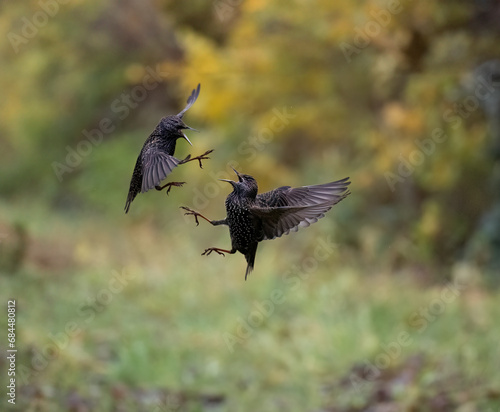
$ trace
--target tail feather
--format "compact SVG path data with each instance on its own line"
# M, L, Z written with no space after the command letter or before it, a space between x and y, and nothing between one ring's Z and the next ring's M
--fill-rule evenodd
M128 213L131 203L134 199L135 198L135 194L131 191L129 191L127 198L126 204L124 209L126 214Z
M254 268L254 264L258 243L256 242L255 244L251 245L250 246L248 251L245 255L246 260L248 264L247 267L245 275L245 279L246 281L249 274Z

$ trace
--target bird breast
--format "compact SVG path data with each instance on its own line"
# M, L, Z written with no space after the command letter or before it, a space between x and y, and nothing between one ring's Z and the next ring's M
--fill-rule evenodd
M228 199L226 202L227 220L229 228L232 245L233 248L243 253L247 250L250 244L255 243L256 239L254 219L248 208L246 208L238 203Z

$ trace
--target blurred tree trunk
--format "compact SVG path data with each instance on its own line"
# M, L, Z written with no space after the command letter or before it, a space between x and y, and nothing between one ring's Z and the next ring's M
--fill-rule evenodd
M491 269L493 273L500 274L500 60L490 60L480 65L474 72L474 80L477 86L480 82L486 82L490 87L485 99L480 100L482 107L487 119L489 128L489 141L487 145L488 150L486 156L490 157L493 162L492 174L490 180L487 184L491 192L492 202L492 207L483 213L479 226L474 235L468 243L466 253L467 257L485 264L487 268Z

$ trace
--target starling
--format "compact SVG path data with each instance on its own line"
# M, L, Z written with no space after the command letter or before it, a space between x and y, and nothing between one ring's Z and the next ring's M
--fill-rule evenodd
M185 112L192 106L199 96L200 88L200 84L195 88L187 100L187 104L181 112L176 115L163 117L145 142L137 159L131 180L125 207L125 213L128 213L131 203L139 192L143 193L153 188L153 187L160 191L168 187L167 195L172 186L181 186L186 182L170 182L160 187L161 181L177 166L194 160L198 160L201 169L203 160L210 158L206 156L214 150L210 150L199 156L192 158L189 154L184 160L179 160L173 156L175 151L177 138L185 138L189 144L193 145L183 131L185 129L197 131L184 123L182 119Z
M205 250L201 255L208 255L213 252L223 255L225 253L234 254L237 250L244 255L248 264L246 269L245 280L253 268L258 243L263 240L272 239L297 231L299 227L306 227L322 218L330 208L350 194L347 187L350 183L347 178L331 183L294 188L287 186L280 187L271 191L259 194L257 182L252 176L241 174L233 169L237 175L238 181L219 179L230 183L233 187L233 191L227 197L225 202L227 217L222 220L210 220L199 213L186 207L181 207L186 210L186 215L193 215L198 226L198 217L203 218L213 225L225 225L229 226L232 248L229 250L212 247Z

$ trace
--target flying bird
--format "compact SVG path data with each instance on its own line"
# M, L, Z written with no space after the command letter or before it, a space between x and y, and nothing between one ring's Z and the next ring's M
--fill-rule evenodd
M232 184L233 190L226 199L225 203L227 218L220 220L211 220L199 213L189 208L182 206L187 215L193 215L198 226L198 217L203 218L213 225L228 225L231 241L231 250L213 247L206 249L201 255L209 255L213 252L223 255L227 253L234 254L237 250L245 256L247 263L245 279L253 269L258 243L264 240L277 238L296 231L301 227L306 227L316 222L321 218L336 204L350 194L348 187L350 183L348 177L331 183L293 188L289 186L283 186L268 192L258 194L258 186L256 181L252 176L240 173L233 169L238 177L238 181L219 179Z
M193 158L189 155L184 159L180 160L173 156L175 151L177 139L184 138L191 146L192 144L186 135L183 130L189 130L198 131L184 124L182 119L184 114L195 102L199 96L200 88L200 83L197 88L193 90L187 101L185 108L179 114L163 117L145 142L137 159L131 180L125 207L125 213L128 213L131 203L140 192L143 193L153 188L160 191L167 188L167 195L172 186L181 186L186 182L169 182L162 186L160 184L172 171L176 166L198 159L200 168L202 168L202 161L210 158L206 156L214 150L209 150L201 155Z

